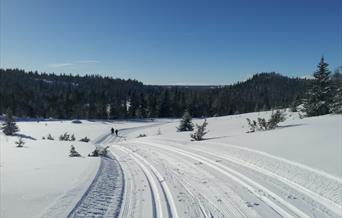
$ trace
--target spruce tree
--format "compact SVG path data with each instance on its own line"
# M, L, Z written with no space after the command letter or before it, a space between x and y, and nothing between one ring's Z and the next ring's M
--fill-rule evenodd
M330 112L331 94L330 73L327 62L326 64L323 57L318 65L318 69L313 73L314 79L313 84L307 93L307 97L304 100L304 110L308 116L317 116L326 114L330 113Z
M5 116L4 121L2 125L1 129L5 135L15 135L13 134L19 131L19 130L17 126L13 117L12 112L10 109L8 109Z
M197 128L196 132L190 135L191 138L196 141L200 141L203 140L203 136L209 132L207 130L206 132L206 127L208 124L206 119L205 119L202 125L200 125L196 124L196 130Z
M189 112L187 111L186 110L180 122L179 128L178 126L177 129L179 131L191 131L193 130L193 126L194 126L192 122L192 118Z

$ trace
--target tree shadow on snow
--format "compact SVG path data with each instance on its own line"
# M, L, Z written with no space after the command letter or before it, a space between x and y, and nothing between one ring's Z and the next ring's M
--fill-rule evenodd
M279 129L292 127L303 126L307 124L290 124L288 125L283 125L276 127Z
M14 135L22 138L25 139L36 140L36 138L29 136L28 136L24 134L18 134L18 133Z

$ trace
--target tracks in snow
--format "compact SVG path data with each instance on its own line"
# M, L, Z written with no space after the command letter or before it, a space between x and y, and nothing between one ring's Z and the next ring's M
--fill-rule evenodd
M101 157L101 163L98 171L91 185L77 204L69 214L67 218L78 217L116 217L120 211L120 207L122 199L123 188L122 186L123 182L123 178L121 169L119 164L115 160L108 158Z
M125 148L117 148L131 157L141 169L148 182L150 190L151 190L152 202L153 217L159 218L168 217L178 218L178 212L175 203L175 201L170 190L170 189L162 175L161 175L157 169L144 158L137 154Z
M258 183L231 167L212 160L217 158L228 161L260 174L278 181L307 196L308 196L316 202L323 205L326 208L334 213L339 217L341 213L341 206L324 197L297 184L287 179L263 169L250 165L226 155L221 155L194 149L191 149L191 152L176 148L172 146L162 145L158 143L139 142L140 145L147 145L155 147L159 149L169 151L199 161L221 173L245 187L261 200L263 201L279 213L282 217L291 217L295 216L302 217L309 217L313 214L308 215L307 211L300 209L295 205L288 202L288 199L285 199L259 183ZM207 154L204 156L197 153L199 153ZM332 215L330 212L328 216Z

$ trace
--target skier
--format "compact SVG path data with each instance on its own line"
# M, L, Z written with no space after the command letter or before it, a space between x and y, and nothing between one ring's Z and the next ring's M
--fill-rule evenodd
M118 136L118 129L116 129L115 132L116 136Z
M111 128L111 133L113 136L114 132L114 128Z

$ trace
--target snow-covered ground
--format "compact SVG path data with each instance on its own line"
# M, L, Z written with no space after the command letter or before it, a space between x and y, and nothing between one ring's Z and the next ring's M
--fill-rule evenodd
M248 133L246 118L269 117L272 112L263 112L221 117L208 118L208 133L205 141L195 142L190 140L190 132L176 132L179 120L158 120L145 122L123 121L114 123L82 121L82 124L74 124L69 121L36 122L19 122L21 134L27 135L25 148L15 148L14 141L15 137L1 137L1 217L117 217L303 217L342 217L342 115L329 115L311 118L299 119L296 113L287 112L287 120L276 130L262 132ZM87 136L93 140L89 143L75 142L74 146L85 158L68 158L70 142L40 140L50 132L56 138L65 131L75 134L77 139ZM110 146L112 158L91 158L86 156L96 146ZM118 137L110 134L108 130L112 127L121 129ZM194 123L203 123L198 118ZM146 137L136 137L145 133ZM38 140L32 140L27 137L32 137Z

